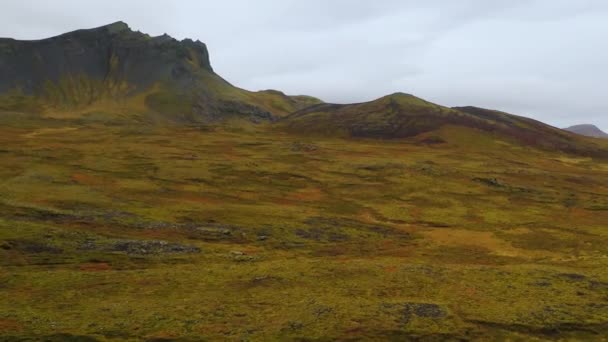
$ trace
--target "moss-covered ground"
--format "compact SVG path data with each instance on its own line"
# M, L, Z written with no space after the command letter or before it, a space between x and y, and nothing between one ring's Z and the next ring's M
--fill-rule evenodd
M425 144L414 138L394 141L315 138L284 133L272 127L231 124L223 127L150 126L143 124L108 125L62 120L35 121L5 114L0 131L0 340L151 341L247 340L256 341L281 340L600 340L608 334L608 161L527 148L474 130L448 126L435 133L445 144Z

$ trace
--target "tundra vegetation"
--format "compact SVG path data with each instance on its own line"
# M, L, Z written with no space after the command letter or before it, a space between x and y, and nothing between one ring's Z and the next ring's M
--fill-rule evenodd
M344 340L600 340L608 332L608 142L564 132L528 119L475 107L448 109L404 94L395 94L364 105L327 105L311 97L291 97L275 91L249 93L223 82L201 82L224 90L209 90L207 103L165 85L153 84L144 91L128 92L134 85L83 78L47 83L42 94L16 90L3 96L0 118L0 339L10 341L55 341ZM126 30L117 24L103 28L113 34ZM140 43L169 39L144 37ZM198 69L202 63L193 57L188 59ZM109 67L120 68L114 56ZM207 70L204 77L217 77Z

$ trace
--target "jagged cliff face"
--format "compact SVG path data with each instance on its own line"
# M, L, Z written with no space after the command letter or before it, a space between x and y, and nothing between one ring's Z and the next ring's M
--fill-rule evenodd
M125 23L120 22L94 29L76 31L52 38L35 41L18 41L11 39L0 39L0 72L3 76L0 80L0 92L6 92L12 89L19 88L27 94L36 94L42 92L47 82L58 82L69 76L86 76L94 80L104 80L125 81L137 90L143 90L158 81L172 81L186 84L192 81L188 75L200 69L213 74L205 44L188 40L178 41L168 36L152 37L139 32L133 32Z
M12 39L0 39L0 109L40 112L75 111L86 112L90 107L103 102L106 109L118 103L122 109L134 112L151 112L173 119L191 121L216 121L231 117L244 117L256 122L284 115L311 103L311 98L289 97L279 92L250 92L234 87L215 73L211 65L207 48L204 43L187 39L179 41L167 35L156 37L132 30L123 21L97 28L75 31L51 38L33 41L20 41ZM313 98L312 103L320 102Z

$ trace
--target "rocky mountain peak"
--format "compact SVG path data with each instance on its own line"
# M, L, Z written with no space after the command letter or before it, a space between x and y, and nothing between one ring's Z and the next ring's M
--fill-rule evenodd
M168 81L184 85L193 78L193 74L200 70L213 73L206 45L199 41L195 42L189 39L179 41L167 35L155 37L133 30L125 23L121 21L95 28L74 31L46 39L28 41L9 39L0 39L0 74L4 77L0 78L0 93L18 89L27 94L37 94L42 92L48 83L57 84L68 78L85 78L95 81L103 81L111 79L117 82L125 82L137 89L143 90L156 82Z
M101 27L105 29L110 33L113 34L119 33L125 31L129 31L131 30L128 24L122 21L117 21L117 22L103 26Z

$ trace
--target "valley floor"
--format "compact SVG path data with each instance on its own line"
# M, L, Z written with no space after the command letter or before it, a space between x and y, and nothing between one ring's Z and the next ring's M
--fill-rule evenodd
M204 128L82 125L54 120L46 126L6 123L0 131L0 340L193 340L470 340L504 339L539 340L600 340L608 334L608 161L523 148L481 133L474 135L449 126L437 132L447 144L423 144L406 141L320 139L290 135L269 127Z

